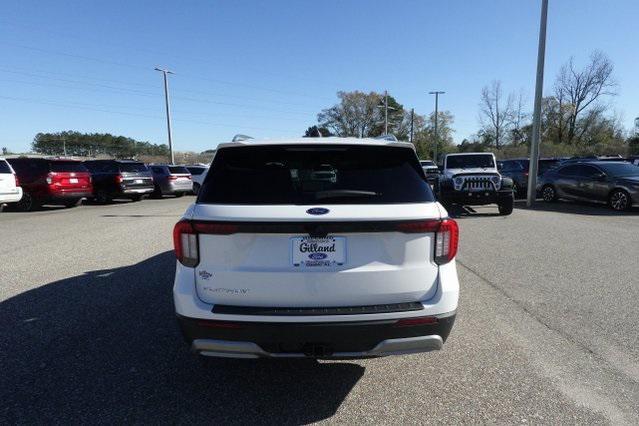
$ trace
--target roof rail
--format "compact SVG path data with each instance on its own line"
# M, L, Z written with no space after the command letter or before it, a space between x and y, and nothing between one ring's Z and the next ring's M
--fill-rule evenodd
M392 142L398 142L398 141L397 137L393 134L385 134L387 135L383 135L375 137L372 139L380 140L384 140Z
M241 134L237 134L232 138L232 142L239 142L251 139L255 139L253 137Z

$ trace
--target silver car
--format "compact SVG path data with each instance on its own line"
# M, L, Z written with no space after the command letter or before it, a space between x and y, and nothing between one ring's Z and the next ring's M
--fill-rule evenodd
M158 198L164 195L174 195L177 197L183 196L184 194L189 193L193 190L193 183L191 174L186 167L182 166L157 164L153 164L149 166L153 176L155 189L152 196Z

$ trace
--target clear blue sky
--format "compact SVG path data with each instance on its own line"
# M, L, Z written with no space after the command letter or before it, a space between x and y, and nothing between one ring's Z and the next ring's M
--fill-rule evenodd
M161 75L152 68L164 65L176 72L171 81L175 149L199 151L213 147L239 133L271 138L301 135L320 110L335 103L337 90L389 91L401 103L423 115L433 109L433 99L426 92L436 89L448 92L441 98L441 107L455 114L456 143L478 129L478 104L481 87L498 78L506 91L525 90L532 110L540 4L540 0L460 1L191 1L177 2L141 1L88 1L40 2L23 0L0 2L0 145L15 151L27 150L34 135L40 131L73 130L119 134L157 143L166 143ZM601 49L613 60L620 94L611 101L629 129L639 112L639 72L637 50L639 42L639 1L550 0L545 90L549 89L561 64L572 55L582 64L593 49Z

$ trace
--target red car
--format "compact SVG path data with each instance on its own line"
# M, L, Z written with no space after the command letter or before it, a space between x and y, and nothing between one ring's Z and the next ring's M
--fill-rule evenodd
M55 159L22 157L18 158L7 159L13 168L23 189L23 197L17 205L18 209L24 211L36 210L44 204L60 204L69 207L78 205L83 198L92 196L92 182L90 173L80 161L64 159Z

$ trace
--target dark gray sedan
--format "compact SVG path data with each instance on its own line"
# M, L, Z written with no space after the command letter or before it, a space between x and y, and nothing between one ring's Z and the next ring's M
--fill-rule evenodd
M626 162L593 161L574 164L568 164L548 171L539 179L537 190L545 201L550 202L559 199L586 201L607 204L613 209L619 211L630 209L634 205L639 207L639 167Z

